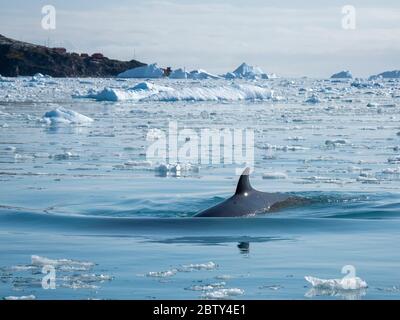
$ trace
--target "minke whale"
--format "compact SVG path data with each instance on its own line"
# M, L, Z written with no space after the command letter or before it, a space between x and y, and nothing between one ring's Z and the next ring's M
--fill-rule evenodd
M231 197L220 203L195 215L195 217L234 217L254 215L274 211L286 207L304 203L306 199L282 193L269 193L256 190L251 186L249 178L250 168L246 168L240 177L237 186L235 194Z

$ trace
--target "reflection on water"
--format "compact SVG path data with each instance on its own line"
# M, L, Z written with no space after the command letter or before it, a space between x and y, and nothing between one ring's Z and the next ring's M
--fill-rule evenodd
M366 295L367 291L365 288L353 290L343 290L324 288L312 288L303 295L307 298L324 297L332 297L339 298L347 300L359 300Z

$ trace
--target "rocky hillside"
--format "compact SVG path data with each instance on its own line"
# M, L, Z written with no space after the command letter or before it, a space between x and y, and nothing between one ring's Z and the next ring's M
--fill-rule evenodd
M145 65L145 64L135 60L127 61L121 61L109 59L99 54L92 55L73 53L68 53L64 48L52 48L23 42L11 39L0 35L0 75L9 77L20 76L31 76L37 73L41 73L55 77L108 77L115 76L123 71Z

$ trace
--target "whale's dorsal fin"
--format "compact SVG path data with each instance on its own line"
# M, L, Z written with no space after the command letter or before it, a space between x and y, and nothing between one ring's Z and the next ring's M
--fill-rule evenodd
M254 190L251 185L249 179L250 169L248 166L243 172L239 179L236 190L235 194L242 194L249 191Z

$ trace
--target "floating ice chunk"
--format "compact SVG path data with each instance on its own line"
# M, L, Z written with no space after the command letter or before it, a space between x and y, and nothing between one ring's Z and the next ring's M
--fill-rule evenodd
M227 280L232 279L232 276L231 275L227 275L223 274L224 275L219 275L215 276L215 279L222 280Z
M366 173L360 173L356 180L359 182L366 183L376 184L380 182L379 181L377 178L373 177L370 175Z
M169 76L169 78L174 79L187 79L189 77L189 73L184 70L180 68L179 69L173 70Z
M334 146L334 147L338 145L343 145L347 143L347 141L343 139L339 139L335 140L327 140L325 141L325 145L330 146Z
M293 146L289 145L285 146L277 145L266 144L263 148L269 150L287 151L298 151L307 150L310 148L299 146Z
M137 84L129 90L138 91L150 91L151 93L155 93L165 91L174 91L174 89L169 87L157 85L150 82L142 82Z
M157 165L154 169L157 175L162 177L166 177L167 175L171 175L175 177L179 177L183 174L188 174L189 172L198 173L200 169L201 168L197 165L193 165L189 163L179 163L175 164L161 164Z
M261 289L269 289L275 291L279 290L283 288L283 286L279 285L264 285L259 288Z
M164 72L163 69L159 68L156 63L148 65L139 67L127 70L117 75L119 76L116 77L123 78L160 78L164 76Z
M65 152L61 154L57 154L52 157L56 160L65 160L78 159L79 157L80 156L71 152Z
M91 269L94 265L94 263L90 262L81 261L66 259L52 259L35 255L31 255L31 264L35 266L39 266L50 265L66 270L86 270Z
M186 270L213 270L217 268L218 266L217 264L211 261L210 262L198 264L193 264L185 265L181 266Z
M3 150L14 152L16 152L16 147L12 146L8 146Z
M50 111L49 111L44 114L43 119L47 123L52 125L65 124L88 124L94 121L93 120L93 119L72 110L69 110L62 107L59 107L55 109Z
M387 168L382 170L382 173L385 174L400 174L400 168L398 167L396 168Z
M251 85L237 84L233 84L228 86L218 86L196 87L195 86L187 87L177 90L165 92L161 92L142 99L142 101L164 101L168 102L173 101L230 101L253 100L267 100L272 98L271 90L263 87Z
M368 287L367 283L359 277L346 277L339 279L321 279L314 277L310 276L306 276L305 279L307 281L315 288L341 290L356 290L366 288Z
M75 281L70 283L66 283L62 284L62 287L72 289L74 290L83 289L95 290L99 288L99 286L93 284L78 280Z
M332 75L331 78L332 79L349 79L353 78L353 77L350 71L346 70L339 72Z
M5 300L34 300L37 298L33 295L29 295L27 296L8 296L3 299Z
M104 88L103 90L99 92L92 89L89 91L87 95L80 96L76 96L74 97L85 98L94 99L98 101L109 101L114 102L133 99L137 96L126 90L117 89L111 88Z
M212 299L226 299L233 296L237 296L242 295L244 294L244 290L237 288L225 288L223 289L219 289L214 291L208 292L207 292L202 296L203 298Z
M288 177L285 173L281 172L272 172L268 173L264 173L262 177L264 179L287 179Z
M214 290L216 289L225 287L226 283L224 282L220 282L218 283L214 283L203 285L194 285L190 287L186 288L186 290L199 291L207 291Z
M164 91L169 92L175 91L174 89L169 87L157 85L149 82L142 82L127 90L111 88L106 87L101 91L97 91L92 89L85 95L78 95L74 97L81 98L85 98L94 99L98 101L109 101L113 102L131 100L135 100L137 101L145 98L157 93L164 92Z
M314 104L320 103L321 102L320 98L316 95L314 94L312 95L304 101L307 103Z
M177 270L175 269L170 269L172 270L162 271L153 272L149 272L145 275L148 277L155 277L162 278L174 276L177 272Z

